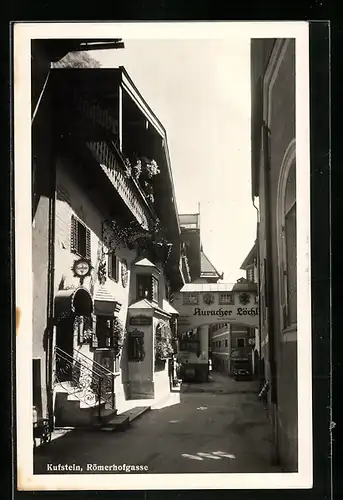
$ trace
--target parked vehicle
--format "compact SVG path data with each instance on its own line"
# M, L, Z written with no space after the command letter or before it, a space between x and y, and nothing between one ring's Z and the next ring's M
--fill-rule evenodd
M252 375L248 370L244 369L236 369L238 370L234 370L233 375L235 380L238 381L248 381L252 380Z

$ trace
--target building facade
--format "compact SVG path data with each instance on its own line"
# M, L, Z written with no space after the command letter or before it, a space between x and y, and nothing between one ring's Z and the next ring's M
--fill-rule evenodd
M257 39L251 41L252 121L252 194L254 205L258 210L257 245L261 356L269 413L273 426L276 457L287 471L297 471L298 463L297 325L296 221L296 157L295 134L295 39Z
M138 91L124 68L110 69L65 69L51 69L35 119L33 130L33 284L33 403L39 415L48 417L53 426L73 426L93 424L101 411L120 412L131 407L137 399L154 400L168 396L170 389L170 370L168 364L174 349L177 312L169 303L172 292L181 288L184 282L181 260L180 231L165 130Z
M221 372L226 374L230 374L231 368L231 359L230 355L231 349L231 337L230 333L231 329L231 323L223 323L221 324L214 324L209 327L210 349L210 355L212 363L212 369L215 371Z
M245 279L249 282L253 283L258 284L258 272L257 249L256 241L253 246L241 265L241 269L246 271ZM252 356L251 371L255 378L260 378L261 365L260 360L261 347L260 336L259 328L255 328L254 333L253 352ZM252 345L252 340L250 340L250 341Z
M216 283L223 277L216 269L206 255L205 255L201 241L200 228L200 214L179 214L181 233L181 238L184 260L183 264L185 268L184 274L186 275L185 283L199 284ZM182 333L179 340L178 359L181 366L180 375L183 380L207 381L209 377L210 353L210 325L204 325Z

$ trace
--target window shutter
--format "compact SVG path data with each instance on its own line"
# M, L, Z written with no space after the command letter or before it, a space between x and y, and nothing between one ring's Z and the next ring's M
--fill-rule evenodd
M72 253L76 253L77 251L77 246L78 236L77 232L78 227L77 225L77 221L74 215L72 215L71 218L71 224L70 243L70 249Z
M117 256L116 258L116 270L115 279L118 283L119 280L120 274L120 260Z
M86 256L84 256L88 259L91 259L91 234L89 229L87 227L86 229Z
M111 278L112 276L112 254L111 252L108 256L108 277Z

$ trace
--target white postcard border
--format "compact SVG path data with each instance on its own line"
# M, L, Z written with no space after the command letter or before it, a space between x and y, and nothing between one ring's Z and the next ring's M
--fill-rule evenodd
M18 490L108 490L203 489L263 489L312 488L312 386L310 241L310 171L309 148L309 26L307 22L292 22L205 22L104 23L15 23L14 28L14 138L15 224L16 228L15 249L16 305L18 311L16 329L16 370L17 460ZM113 32L117 38L130 39L167 39L270 38L296 38L296 128L297 162L297 192L298 227L297 232L298 280L298 403L299 473L265 474L133 474L33 475L32 437L32 368L32 281L31 159L31 38L113 38Z

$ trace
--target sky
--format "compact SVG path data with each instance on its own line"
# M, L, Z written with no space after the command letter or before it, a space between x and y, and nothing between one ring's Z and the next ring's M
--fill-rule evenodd
M224 272L224 282L233 283L246 273L239 268L254 243L256 235L256 212L251 201L250 147L250 38L225 39L151 40L124 39L125 49L88 52L105 67L124 66L139 91L166 129L178 209L179 213L196 213L200 210L201 237L204 251L219 272Z

